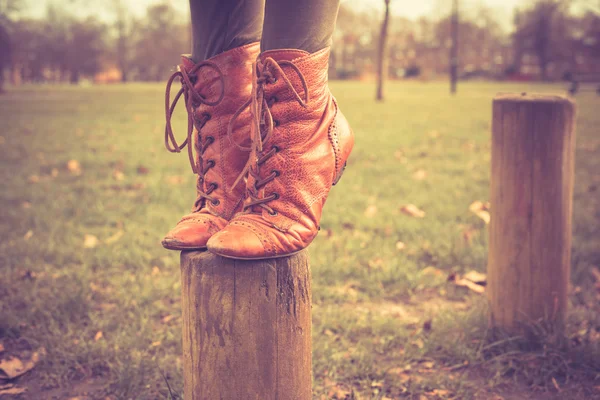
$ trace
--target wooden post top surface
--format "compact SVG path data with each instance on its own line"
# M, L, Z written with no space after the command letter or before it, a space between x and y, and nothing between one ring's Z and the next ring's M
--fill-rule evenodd
M500 102L533 103L543 103L566 104L575 107L575 102L573 98L564 95L552 94L528 93L524 92L520 93L504 93L500 92L493 99L494 103Z
M282 262L286 262L291 260L295 262L306 263L308 264L309 254L307 248L292 255L284 257L267 259L247 260L232 259L216 255L207 251L181 251L181 265L185 262L192 262L195 266L200 268L218 265L233 265L237 268L251 267L255 267L258 265L274 265Z

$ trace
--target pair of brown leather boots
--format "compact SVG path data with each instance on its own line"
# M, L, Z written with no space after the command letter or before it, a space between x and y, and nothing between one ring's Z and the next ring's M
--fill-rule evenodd
M317 234L323 207L331 187L340 179L354 142L352 131L329 90L327 81L329 47L312 54L299 50L276 50L260 53L259 43L253 43L220 54L206 61L195 64L187 57L182 57L182 63L167 83L165 145L171 152L179 152L187 146L192 169L197 175L197 198L191 213L185 216L167 235L162 242L164 248L176 250L206 249L221 256L238 259L260 259L281 257L295 253L308 246ZM183 96L188 114L188 136L182 144L177 143L172 132L170 120L177 101ZM171 84L177 78L181 79L182 87L170 105Z

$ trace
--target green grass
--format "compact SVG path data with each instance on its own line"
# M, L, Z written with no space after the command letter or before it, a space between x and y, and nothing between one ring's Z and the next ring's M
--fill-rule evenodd
M540 330L537 346L487 331L484 296L468 293L445 281L448 275L472 270L485 271L487 252L486 224L467 209L474 200L488 201L490 150L491 99L496 92L545 92L565 89L557 86L480 83L462 84L456 97L448 96L446 83L388 83L386 103L374 103L372 84L336 81L331 85L358 138L345 178L332 191L322 221L322 231L310 249L313 274L314 398L344 398L364 399L405 398L414 399L525 398L600 398L600 339L599 297L589 270L600 265L600 145L600 98L588 92L577 97L579 105L572 265L573 295L567 343L554 344L551 333ZM23 87L0 96L0 178L4 185L0 193L0 340L8 354L22 355L43 348L46 352L38 366L18 384L29 388L29 398L67 398L89 392L89 398L141 399L170 398L169 383L175 397L182 392L180 329L180 293L178 253L165 251L158 242L194 201L194 180L185 155L172 155L163 148L163 86L136 84L83 88L57 87ZM427 213L421 220L400 213L401 205L412 202ZM68 160L78 160L82 173L76 176L67 169ZM99 241L95 248L84 248L85 235L95 235ZM413 174L424 169L425 179L414 179ZM177 132L184 133L182 117Z

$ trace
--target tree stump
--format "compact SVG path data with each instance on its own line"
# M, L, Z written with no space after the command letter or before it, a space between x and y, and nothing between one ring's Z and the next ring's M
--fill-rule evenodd
M246 261L228 259L205 252L181 252L183 323L183 342L184 388L186 400L236 400L240 399L273 400L310 400L312 383L311 356L311 286L309 262L307 250L288 257L268 260Z
M492 325L517 333L537 322L548 323L560 332L563 327L567 304L567 293L570 274L571 230L574 172L575 104L565 97L555 96L505 94L497 96L493 103L491 187L490 193L491 213L488 265L488 295L491 309L490 320Z

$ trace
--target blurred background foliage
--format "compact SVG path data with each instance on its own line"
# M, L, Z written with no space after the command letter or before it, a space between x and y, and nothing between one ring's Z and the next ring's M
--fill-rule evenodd
M125 81L157 81L165 79L177 63L179 54L190 49L189 16L184 12L186 2L153 2L140 7L139 2L114 0L92 7L76 0L29 3L23 0L0 0L0 75L3 81L16 85L26 82L90 82L105 83ZM513 14L509 24L496 9L483 2L462 4L459 0L458 45L458 78L465 79L562 80L576 74L600 72L600 2L596 0L527 0L513 10L505 8ZM450 62L452 16L450 12L440 11L411 19L393 12L407 6L392 0L385 54L387 61L385 71L391 79L411 78L434 79L447 75ZM370 79L376 72L384 0L363 3L359 8L351 1L342 1L331 59L331 77L341 79ZM450 0L440 3L439 10L445 10L450 4Z

